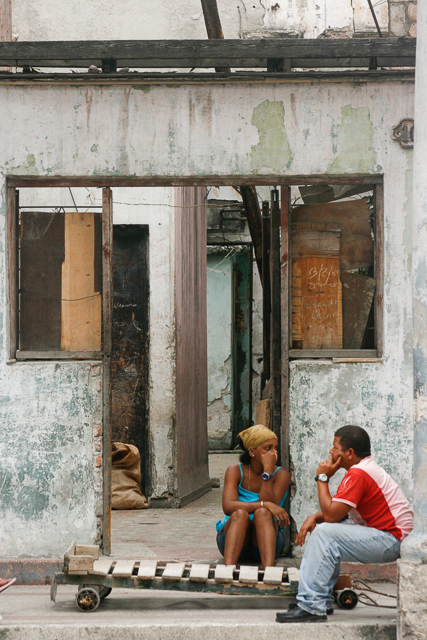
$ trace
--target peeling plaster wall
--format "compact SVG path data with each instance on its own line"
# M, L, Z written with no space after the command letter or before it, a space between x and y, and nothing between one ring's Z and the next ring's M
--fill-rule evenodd
M4 175L102 175L255 175L259 172L270 174L321 174L330 171L384 173L385 247L384 362L376 364L329 364L302 362L291 366L291 452L297 469L297 491L292 510L299 526L305 515L315 507L313 478L320 452L327 452L335 427L356 420L372 433L375 455L412 497L412 398L410 249L408 210L411 195L409 155L391 138L390 131L404 117L413 117L413 85L409 82L369 83L301 82L183 85L136 84L132 86L20 86L2 85L0 91L2 105L0 165L1 174L0 239L0 370L2 397L1 436L20 465L18 479L23 478L31 458L27 442L38 431L39 451L46 451L41 432L55 434L54 458L44 472L58 478L67 469L62 491L55 491L54 481L39 482L38 475L28 475L32 504L36 489L41 493L39 505L49 505L41 519L32 511L25 522L16 499L0 500L1 522L14 522L2 547L3 555L45 555L64 552L64 539L45 535L55 521L63 523L63 538L95 539L96 487L78 482L71 500L67 492L72 468L77 478L92 479L93 465L92 431L99 421L95 390L87 382L89 365L81 363L6 365L6 310ZM266 102L279 105L266 114L263 124L264 141L253 117ZM0 461L0 483L12 482L9 463L4 456ZM278 130L287 156L278 153L272 131ZM262 168L251 150L264 143ZM170 462L165 450L156 463L165 469ZM70 440L75 445L76 457L71 456Z
M55 0L14 0L12 8L12 28L14 36L21 40L158 39L206 39L206 30L200 0L166 0L161 3L149 1L129 0L120 3L107 0L93 0L89 3L82 0L70 0L65 7ZM355 33L376 34L376 29L366 0L237 0L231 3L227 0L218 0L219 13L225 38L282 37L352 37ZM389 18L387 1L374 7L382 31L387 32ZM394 13L396 0L390 0Z
M225 260L223 254L215 254L207 256L207 272L208 284L207 288L208 348L208 436L210 449L227 449L231 447L232 435L231 431L232 425L232 331L231 333L233 259L229 258Z

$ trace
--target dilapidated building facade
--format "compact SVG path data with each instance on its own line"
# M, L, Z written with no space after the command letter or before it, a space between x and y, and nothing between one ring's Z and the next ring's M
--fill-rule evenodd
M58 558L71 539L109 545L109 445L111 438L110 382L117 425L125 412L146 416L146 431L138 436L145 458L145 488L153 504L177 506L210 488L207 465L206 290L206 226L206 187L260 187L260 193L272 192L270 224L271 360L268 375L263 361L262 391L271 399L273 427L280 437L283 462L292 458L297 484L290 510L298 525L317 506L311 478L318 457L326 454L334 428L345 423L359 423L370 432L376 459L393 475L411 500L414 492L413 457L412 201L414 90L414 41L372 38L379 28L386 35L413 36L416 3L382 2L375 25L363 2L344 3L333 13L331 3L301 12L299 3L219 6L226 38L238 38L238 42L144 43L31 43L36 40L73 40L78 31L61 32L57 5L43 31L25 18L29 3L11 4L12 25L6 38L18 37L0 51L0 98L2 106L0 162L1 174L0 267L1 385L1 542L3 558ZM355 343L348 310L361 279L364 324ZM202 38L203 14L197 2L194 9L178 37ZM301 306L302 286L311 286L313 276L329 295ZM97 38L113 38L111 10L107 21L100 1ZM136 22L120 26L122 38L143 37ZM35 15L42 23L51 6L40 2ZM156 28L149 36L166 37L156 16L149 16ZM136 317L137 295L144 295L145 316ZM132 380L136 390L130 409L125 398ZM239 71L210 74L209 69L226 66ZM148 280L135 292L131 278L140 280ZM120 336L124 350L113 353ZM125 335L121 321L135 329ZM137 347L146 359L131 357ZM321 327L313 339L309 325ZM86 73L91 64L104 72Z

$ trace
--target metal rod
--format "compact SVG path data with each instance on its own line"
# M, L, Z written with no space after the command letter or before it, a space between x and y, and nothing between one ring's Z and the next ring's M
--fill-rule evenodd
M371 0L367 0L369 5L372 16L374 20L377 31L378 31L379 37L383 37L381 32L380 28L375 12L374 8L372 4Z
M67 205L61 206L63 205L57 205L51 206L45 205L41 206L37 205L20 205L18 209L35 209L33 210L40 209L64 209L68 208L75 209L73 208L82 209L102 209L102 205L90 205L82 206Z

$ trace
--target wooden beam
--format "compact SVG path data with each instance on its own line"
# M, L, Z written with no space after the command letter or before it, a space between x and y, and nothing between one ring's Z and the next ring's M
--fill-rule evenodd
M207 33L209 39L224 39L216 0L201 0ZM230 72L230 68L227 66L225 67L215 67L215 72Z
M15 359L17 350L19 347L19 305L18 301L19 291L19 275L18 264L19 242L19 194L14 187L8 185L6 191L7 229L6 243L7 257L8 291L9 323L9 359Z
M37 67L88 67L92 64L102 67L103 61L115 61L117 67L126 66L138 68L212 68L223 67L246 68L266 68L268 59L290 59L292 68L307 67L369 67L370 60L375 57L379 66L415 66L415 38L388 38L356 39L339 39L281 39L225 40L221 39L201 40L65 41L37 42L0 42L0 66Z
M281 242L280 246L281 306L281 461L283 466L289 470L289 356L290 334L289 284L290 280L289 263L289 234L290 212L290 188L285 186L281 190Z
M111 551L111 429L110 422L112 397L111 392L111 369L113 302L113 273L112 269L113 237L113 214L112 191L107 187L102 190L102 275L103 279L102 298L103 322L103 348L104 352L103 361L103 411L102 432L103 440L102 463L103 497L102 540L103 555L110 555Z
M262 224L261 215L256 188L253 186L242 185L239 190L242 198L252 242L254 249L255 257L261 281L263 284L263 279L262 275L263 271L263 254L262 231Z
M270 378L270 325L271 303L270 272L270 207L268 201L264 201L262 207L262 260L263 266L262 270L263 304L263 368L261 380L261 392L263 391L267 382Z
M326 184L330 185L353 184L364 184L368 185L381 184L383 179L382 174L362 175L353 174L333 175L273 175L242 175L238 176L222 175L192 176L111 176L107 177L90 175L84 176L40 176L36 177L24 176L6 176L8 186L15 187L76 187L80 186L87 187L109 187L178 186L235 186L244 185L261 186L282 185L307 185Z
M270 250L270 273L271 295L271 349L270 353L271 369L271 378L273 382L273 386L271 420L270 428L277 434L279 443L279 451L281 448L281 302L280 247L280 220L279 193L277 189L271 190L271 202L270 235L271 239Z

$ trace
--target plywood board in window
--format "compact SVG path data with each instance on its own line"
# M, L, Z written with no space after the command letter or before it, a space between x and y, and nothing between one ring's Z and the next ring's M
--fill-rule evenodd
M343 313L343 349L361 349L374 297L376 285L376 280L369 277L353 273L341 272L340 278L342 283Z
M62 271L61 337L61 350L72 351L94 351L101 350L101 292L96 290L99 280L99 266L95 266L95 255L99 256L99 251L95 250L95 240L97 235L95 231L95 214L90 212L75 212L65 214L65 256Z
M293 226L292 235L292 343L294 349L342 349L342 287L340 279L340 232L333 223L329 230L326 224L301 223Z

